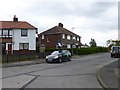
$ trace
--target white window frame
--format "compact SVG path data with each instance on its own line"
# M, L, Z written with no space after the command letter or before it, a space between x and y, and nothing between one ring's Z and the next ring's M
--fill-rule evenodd
M69 35L67 35L67 39L70 40L71 38L71 36Z
M77 41L79 41L79 37L77 37Z
M44 39L44 35L42 35L42 39Z
M62 38L65 39L65 34L62 34Z
M76 38L77 37L73 36L73 40L76 40Z
M71 48L71 44L67 44L67 48Z

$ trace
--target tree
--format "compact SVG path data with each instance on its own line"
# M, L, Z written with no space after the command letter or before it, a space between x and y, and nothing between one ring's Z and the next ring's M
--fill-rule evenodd
M120 40L113 40L109 39L111 40L107 40L107 46L116 45L114 46L119 46L120 44Z
M107 40L107 43L108 49L111 49L112 46L120 46L120 40L115 40L109 39L111 40Z
M92 39L91 37L91 41L89 43L91 47L97 47L97 45L95 39Z

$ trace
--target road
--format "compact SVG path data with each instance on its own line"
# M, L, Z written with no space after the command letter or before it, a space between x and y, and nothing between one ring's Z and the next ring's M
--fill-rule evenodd
M109 53L97 53L99 54L94 54L82 56L78 57L79 58L71 59L73 60L69 62L57 63L45 63L41 64L31 65L16 67L3 68L2 70L2 74L3 88L102 88L102 87L99 83L96 77L96 74L97 70L103 66L116 60L116 59L110 57Z

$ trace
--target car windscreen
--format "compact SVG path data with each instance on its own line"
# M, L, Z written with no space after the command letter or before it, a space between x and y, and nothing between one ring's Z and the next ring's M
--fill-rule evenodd
M112 51L114 51L118 52L119 51L120 53L120 47L113 47Z
M51 55L56 55L60 54L59 51L54 51L54 53L53 51Z

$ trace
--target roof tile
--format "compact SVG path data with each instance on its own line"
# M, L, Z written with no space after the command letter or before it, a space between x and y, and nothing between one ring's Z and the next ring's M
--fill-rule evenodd
M37 29L37 28L27 22L21 21L16 21L18 22L12 21L0 21L0 25L1 23L0 28L1 29L12 29L10 28L15 29Z

